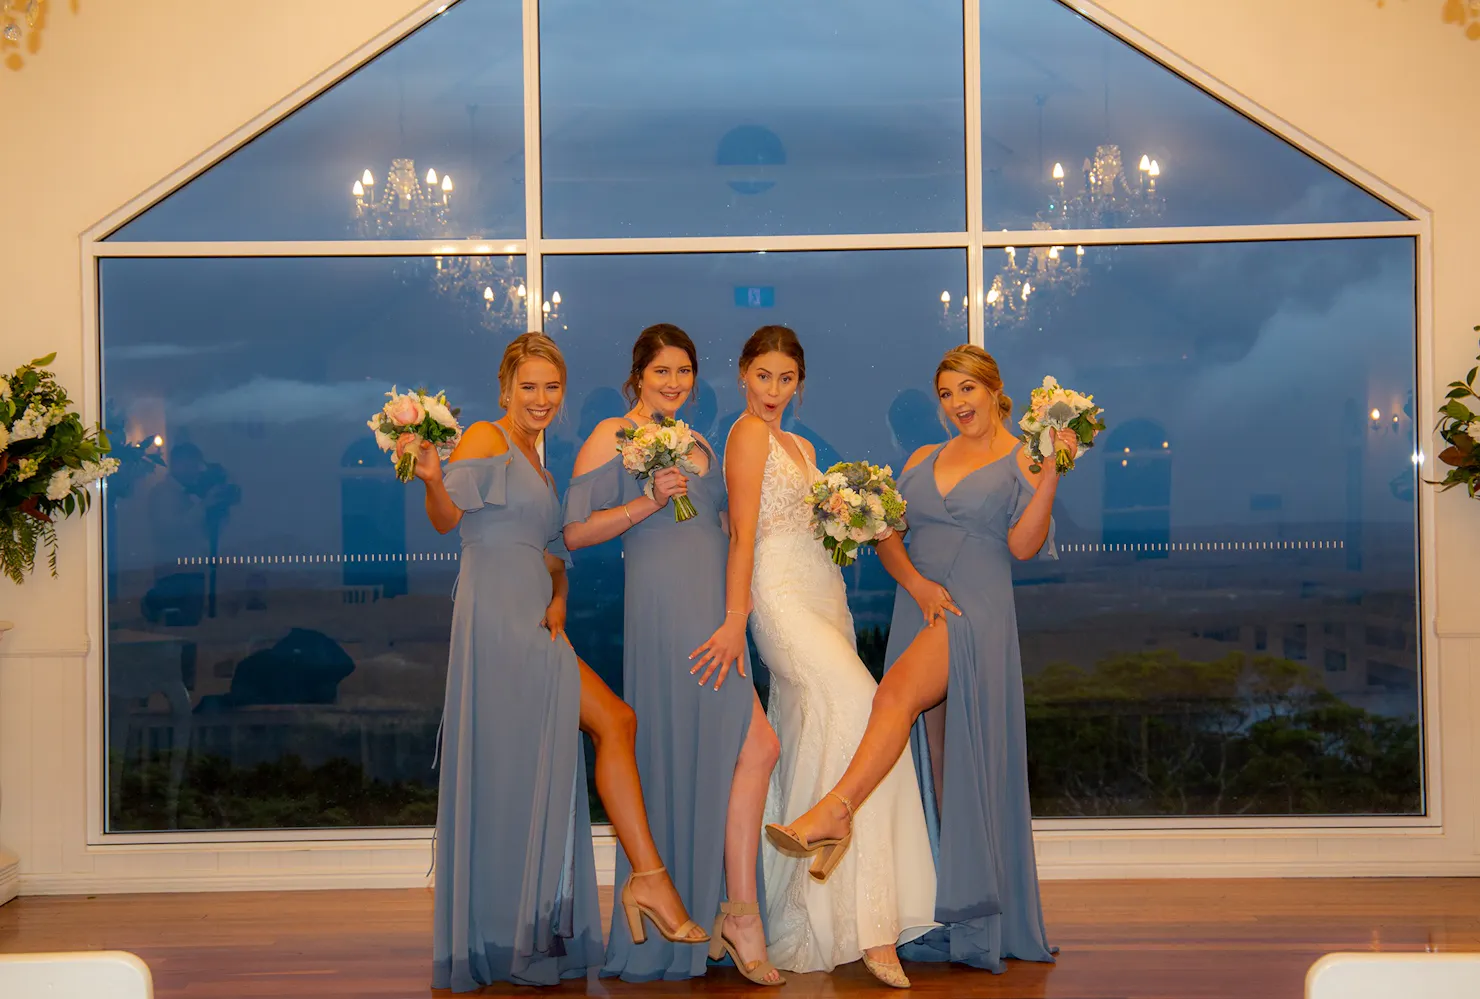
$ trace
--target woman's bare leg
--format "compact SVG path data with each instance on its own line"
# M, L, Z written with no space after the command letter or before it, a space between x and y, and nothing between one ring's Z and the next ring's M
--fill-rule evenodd
M867 727L847 769L830 794L789 825L803 840L840 837L849 830L848 810L836 795L846 798L856 810L895 765L907 746L911 727L918 716L941 702L946 694L949 671L946 624L940 622L922 630L890 668L876 691Z
M620 699L584 661L579 661L581 677L580 728L591 736L595 749L595 783L616 835L635 872L653 870L664 865L650 831L635 756L636 717L630 706ZM667 875L635 879L632 884L633 895L660 914L670 929L681 925L688 917L685 906Z
M851 823L847 808L835 795L844 796L856 809L893 768L905 750L914 721L922 713L940 704L946 695L949 669L946 624L938 623L921 631L886 673L875 694L868 724L849 766L831 793L791 824L791 828L805 840L840 837L848 832ZM896 948L893 943L866 949L867 957L884 964L898 964Z
M758 898L756 863L765 802L772 771L779 757L780 746L756 695L753 700L752 716L746 740L738 757L732 783L727 816L724 854L727 898L732 902L755 902ZM746 962L762 960L767 956L764 928L760 915L725 915L724 932Z

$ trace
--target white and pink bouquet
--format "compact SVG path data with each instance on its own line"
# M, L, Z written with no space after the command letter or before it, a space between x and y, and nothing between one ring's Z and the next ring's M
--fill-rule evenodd
M688 474L697 475L701 471L690 455L697 442L692 429L684 422L665 417L643 425L619 430L617 446L624 468L644 483L644 494L655 501L652 476L663 469L676 467ZM696 517L696 510L686 494L673 497L675 522L681 522Z
M423 441L432 444L445 462L460 439L462 429L457 420L459 409L449 407L444 392L432 395L421 389L400 394L394 386L387 394L388 402L367 421L381 450L392 455L398 480L408 482L413 478L416 446ZM415 440L398 459L393 456L398 438L409 433Z
M815 483L807 497L817 538L822 542L836 564L846 566L855 561L859 547L874 544L904 527L906 503L898 491L889 466L880 467L863 461L836 463Z
M1070 430L1077 436L1081 451L1093 446L1095 436L1106 428L1102 418L1103 409L1093 403L1093 397L1064 388L1051 376L1045 376L1041 386L1032 390L1029 408L1018 424L1023 432L1021 439L1028 448L1033 462L1029 469L1035 474L1040 471L1047 454L1054 453L1056 471L1062 474L1074 468L1074 456L1064 449L1055 447L1054 430Z

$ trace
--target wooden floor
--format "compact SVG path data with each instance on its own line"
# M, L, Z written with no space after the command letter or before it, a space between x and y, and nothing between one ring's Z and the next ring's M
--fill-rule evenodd
M1480 879L1047 882L1042 887L1049 935L1062 950L1056 967L1013 962L1002 976L961 968L907 964L917 994L933 996L1060 997L1067 999L1277 999L1301 997L1305 971L1318 956L1331 951L1480 951ZM29 897L0 907L0 953L98 949L132 950L151 966L159 999L215 997L381 997L450 996L428 988L431 892L424 890ZM519 988L489 988L484 993L624 996L697 993L754 996L758 993L729 968L714 968L704 980L636 985L593 979L541 993ZM786 998L890 994L855 964L828 975L789 976ZM610 890L603 890L603 911L610 911Z

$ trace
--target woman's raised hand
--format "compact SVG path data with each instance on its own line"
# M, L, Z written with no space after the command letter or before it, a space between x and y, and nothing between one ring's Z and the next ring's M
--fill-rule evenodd
M442 463L439 452L433 445L410 434L402 434L397 440L395 454L398 459L409 450L414 450L414 463L413 470L416 477L427 482L439 480L442 476Z

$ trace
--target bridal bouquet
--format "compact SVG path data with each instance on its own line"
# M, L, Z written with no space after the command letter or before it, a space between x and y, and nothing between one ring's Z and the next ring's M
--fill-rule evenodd
M399 394L395 386L387 393L388 401L367 423L382 451L392 454L398 480L408 483L414 476L415 447L408 447L398 459L393 456L400 435L409 434L416 438L414 444L424 441L434 445L443 460L447 460L460 438L462 429L456 418L460 410L449 407L444 392L431 395L421 389Z
M894 530L903 529L906 504L897 489L888 466L880 467L863 461L836 463L814 485L807 497L816 534L838 566L847 566L856 559L858 547L877 543Z
M689 455L696 443L692 429L684 422L665 417L647 424L618 430L618 450L624 467L644 483L644 494L656 502L653 491L652 476L663 469L676 467L689 474L698 475L700 469ZM696 516L696 511L691 500L684 494L673 498L675 522L681 522Z
M18 585L34 569L38 544L48 547L50 571L56 576L56 539L54 519L88 511L92 495L87 487L118 469L118 460L106 456L111 449L105 431L100 427L87 428L47 366L56 358L54 353L22 366L9 375L0 374L0 570Z
M1053 431L1066 429L1075 432L1082 450L1092 447L1096 434L1106 428L1101 418L1102 408L1094 404L1093 397L1064 388L1051 376L1045 376L1041 386L1032 390L1029 408L1018 424L1023 432L1021 438L1028 448L1033 462L1029 469L1036 474L1049 453L1054 452L1056 470L1061 474L1074 468L1074 458L1067 450L1054 448Z

